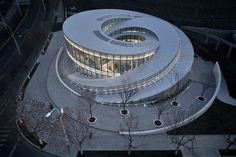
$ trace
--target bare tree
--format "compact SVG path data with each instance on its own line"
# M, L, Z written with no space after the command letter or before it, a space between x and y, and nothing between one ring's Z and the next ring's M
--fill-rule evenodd
M42 146L42 144L43 144L41 139L44 138L46 139L53 134L57 133L57 135L60 135L60 125L59 121L54 120L53 124L50 119L46 118L46 114L50 111L50 105L36 100L26 98L26 99L22 101L17 104L17 110L16 108L17 116L17 120L21 129L21 130L27 138L37 145Z
M93 114L95 110L97 107L97 105L95 101L95 93L93 92L84 92L83 96L82 94L83 99L79 99L79 101L83 106L87 113L88 112L90 116L88 119L89 122L94 122L96 121L96 117Z
M50 110L50 108L48 104L36 100L30 99L26 99L26 100L19 102L22 103L18 105L17 110L17 115L18 119L25 122L28 128L32 133L36 135L45 130L48 126L49 121L45 116Z
M86 141L87 140L91 138L92 138L92 132L88 125L86 125L86 120L85 116L83 112L79 111L75 113L76 117L74 120L71 116L72 115L71 113L72 111L67 112L69 113L65 113L64 120L65 124L65 128L67 129L68 136L71 143L76 145L77 147L78 145L78 150L80 151L80 155L83 155L83 146ZM77 155L78 157L78 154Z
M178 73L174 71L172 74L170 81L172 85L172 91L168 93L173 96L174 96L173 99L174 97L174 101L172 103L173 106L177 106L180 104L177 102L178 94L179 93L181 89L181 85L179 73Z
M227 146L225 150L226 155L227 154L232 146L235 145L236 145L236 137L231 134L227 134L229 135L225 135L224 137L227 144Z
M200 80L191 80L191 81L202 85L202 90L200 96L198 96L198 100L203 101L205 100L204 95L207 90L211 87L213 87L214 81L215 83L214 79L214 75L212 73L208 74L202 73L201 76L205 79L207 79L202 81Z
M126 90L121 92L120 95L122 107L121 113L123 114L121 115L127 115L128 113L127 108L126 110L127 105L129 102L131 97L133 97L137 92L137 90L133 89L128 89ZM129 82L129 78L125 77L122 79L122 85L123 87L127 85L130 81Z
M219 117L218 116L218 120L222 129L222 131L226 134L224 135L223 136L227 145L224 152L225 154L229 154L228 153L230 149L233 145L236 145L236 135L235 137L232 133L232 129L233 131L235 127L235 122L233 121L229 121L225 122L224 120ZM218 115L221 115L221 113L218 113Z
M194 156L195 154L195 153L193 149L194 147L195 135L188 135L182 134L180 130L178 129L180 122L182 122L187 116L186 112L183 110L178 110L180 109L176 110L175 110L168 115L167 120L168 124L173 127L172 133L173 133L170 137L171 143L175 144L176 145L175 150L175 154L177 155L181 147L184 147L191 151Z
M120 94L122 107L122 111L121 111L125 116L127 113L127 108L126 110L127 105L130 100L130 98L136 94L136 92L133 88L132 90L126 91L121 92Z
M213 76L215 75L212 74L208 77L207 78L206 82L203 82L201 83L203 88L201 93L201 97L203 97L207 89L213 86L212 84L214 83L214 77Z
M137 141L139 140L135 140L135 135L131 133L133 132L131 131L133 131L137 129L138 129L138 124L137 119L133 114L129 114L131 115L126 119L125 126L122 127L122 124L120 127L121 136L125 139L125 145L124 145L128 152L128 155L130 155L132 150L138 149L137 148L142 146L145 145L143 141L144 140L139 141L139 144ZM123 134L122 132L126 132L128 134Z
M157 118L154 122L155 125L157 126L161 126L162 124L162 122L160 120L161 114L165 111L167 104L166 102L156 103L154 101L153 105L155 105L156 112L157 114Z

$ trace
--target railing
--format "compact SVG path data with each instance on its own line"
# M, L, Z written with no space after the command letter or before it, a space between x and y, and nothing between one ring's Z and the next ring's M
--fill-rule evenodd
M206 28L191 27L187 26L183 26L182 29L186 31L189 31L189 33L193 32L194 33L198 33L198 34L203 36L204 40L205 41L201 41L205 44L208 44L210 39L216 40L215 47L216 51L217 50L220 44L221 43L222 43L228 46L229 48L227 54L227 58L229 58L233 48L236 49L236 44L230 42L213 34L209 33L212 31L210 29Z

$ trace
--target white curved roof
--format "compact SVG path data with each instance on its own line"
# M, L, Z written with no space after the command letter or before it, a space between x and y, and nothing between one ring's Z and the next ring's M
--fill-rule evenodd
M130 20L123 21L112 28L112 30L116 30L121 29L127 27L139 27L147 29L151 31L160 39L161 34L161 40L170 42L171 46L173 44L175 48L178 43L178 36L174 28L167 22L163 20L150 15L132 11L113 9L100 9L96 10L81 12L70 17L64 22L63 27L64 34L72 41L82 47L95 51L107 54L130 55L136 55L145 53L149 51L157 49L159 45L159 40L148 41L141 46L132 46L134 47L112 44L117 41L121 42L105 34L101 29L102 24L106 21L110 19L119 18L130 18ZM177 52L173 50L173 46L165 47L166 56L170 53ZM94 34L97 30L107 41L103 40Z
M77 27L74 26L73 20L66 21L63 27L65 35L73 41L80 44L79 45L93 50L110 54L123 54L127 55L127 53L134 54L144 53L155 47L156 51L152 58L145 62L137 68L129 71L119 76L98 79L94 79L79 77L77 73L73 73L67 76L70 80L80 86L82 86L92 90L112 90L123 85L122 78L129 78L129 83L136 83L141 85L145 85L145 90L149 85L148 89L153 88L155 92L162 91L172 86L169 80L174 76L168 74L176 71L179 75L179 81L190 72L193 62L194 57L192 45L190 41L182 31L173 25L163 20L156 17L145 14L132 11L111 9L103 9L101 10L96 10L88 11L72 16L71 18L82 15L83 19L88 15L86 22L82 24L81 29L89 31L80 32ZM158 39L152 43L145 45L142 47L128 47L115 45L97 38L88 28L95 28L99 29L99 32L104 34L101 29L101 25L106 21L113 18L117 18L118 17L130 17L130 19L113 26L107 33L108 34L119 29L129 27L138 27L147 29L154 33ZM79 32L87 37L90 35L92 42L87 41L74 35ZM158 89L153 86L149 86L155 83L162 84ZM95 20L95 24L86 28L87 23L93 23ZM71 33L69 26L74 28L75 33ZM112 37L106 36L110 40L114 40ZM168 72L160 76L161 72ZM156 37L151 37L150 40ZM90 34L86 36L86 33ZM156 79L158 76L160 79ZM154 94L151 91L150 94Z

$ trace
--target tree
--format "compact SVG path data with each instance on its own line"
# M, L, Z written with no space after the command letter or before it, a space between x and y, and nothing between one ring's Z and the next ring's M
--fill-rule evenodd
M26 137L27 138L32 142L42 148L45 143L41 140L44 139L48 139L48 137L50 137L52 133L60 135L61 131L60 130L60 122L56 120L55 120L53 124L49 118L46 118L46 114L51 110L49 104L45 103L35 100L29 98L25 98L25 99L17 104L17 110L16 108L17 116L17 121L21 130Z
M72 111L67 112L69 113L65 113L64 119L65 125L65 127L67 130L68 137L72 144L76 144L74 145L78 146L78 150L80 151L80 155L83 155L83 145L86 141L92 137L92 132L88 125L86 125L86 119L84 113L81 111L79 111L75 113L76 117L75 119L70 116ZM78 157L78 154L77 155Z
M236 145L236 135L235 137L232 133L232 129L233 131L235 127L235 122L233 121L224 121L224 117L222 120L219 116L218 119L218 120L222 129L225 134L226 135L223 135L224 138L227 145L225 150L224 153L227 154L228 154L228 153L230 149L233 145ZM219 115L221 116L221 114L219 111L218 114ZM228 113L228 115L230 114L232 113Z
M163 125L162 124L162 122L160 120L161 114L165 111L167 104L166 102L156 103L154 102L153 104L155 105L155 109L157 114L157 118L154 122L154 125L159 126Z
M122 109L121 111L122 115L127 115L128 113L127 109L126 108L129 101L131 97L135 95L136 93L136 92L133 88L132 90L126 91L121 92L120 95L121 99Z
M121 136L125 139L125 145L124 145L128 152L128 155L130 155L132 150L137 149L137 148L142 146L145 145L143 142L144 141L137 143L135 139L135 135L131 133L133 132L131 131L137 130L138 128L138 124L137 119L133 114L129 114L131 115L126 119L125 126L122 127L122 124L120 127L120 132ZM123 134L122 132L126 132L128 134Z
M211 72L210 74L208 73L206 74L204 73L199 74L203 77L201 78L204 78L204 80L191 80L191 81L202 85L202 90L200 96L199 96L196 98L200 101L205 101L204 95L207 90L208 89L213 86L214 82L215 82L214 80L214 76Z
M229 135L225 135L224 137L227 144L227 146L225 150L225 152L227 155L229 151L231 147L231 146L236 145L236 137L231 134L227 134Z
M180 92L181 88L181 84L180 80L179 73L178 73L174 71L174 73L172 74L170 82L171 82L173 90L172 88L171 96L172 94L174 97L174 101L171 102L172 105L177 107L178 105L179 107L179 104L177 100L178 94Z
M84 92L82 96L83 99L79 99L79 101L83 106L85 110L89 113L90 117L88 119L89 122L92 123L96 122L96 118L93 114L97 106L96 102L95 101L95 93L93 92Z
M201 83L203 88L201 94L199 98L198 96L198 100L203 101L205 100L204 95L207 89L211 87L212 87L212 83L214 83L214 77L213 76L215 75L211 74L209 77L205 77L207 78L206 82L203 82Z
M121 113L122 115L126 115L128 114L128 110L126 109L127 105L130 100L130 98L134 96L137 92L137 90L133 89L125 89L125 91L122 91L120 94L121 101L122 107ZM127 85L130 81L129 82L129 78L125 77L123 78L122 79L122 85L123 87Z
M178 128L181 121L182 122L186 117L187 119L186 112L183 110L178 109L176 110L175 110L167 116L167 120L168 124L173 128L172 132L174 133L170 136L170 139L171 143L175 144L175 155L177 155L181 147L185 147L189 150L194 154L195 153L193 149L194 147L195 135L189 135L181 134L181 132Z
M33 134L37 135L46 130L44 129L48 129L49 120L45 116L50 110L50 108L48 104L36 100L30 99L24 99L26 100L19 102L21 103L17 105L17 117L22 123L22 121L25 122L27 127L32 133Z

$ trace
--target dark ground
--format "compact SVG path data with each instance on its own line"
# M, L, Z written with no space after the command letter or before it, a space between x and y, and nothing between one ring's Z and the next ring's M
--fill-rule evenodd
M158 151L131 151L131 153L129 156L127 151L94 151L84 152L84 157L159 157L182 157L182 153L179 151L178 155L176 155L174 154L174 150L162 150Z
M180 134L185 134L189 135L193 134L197 135L212 134L236 134L236 122L235 124L236 116L236 107L226 104L218 100L215 100L215 101L209 109L200 117L196 120L178 129L176 129L182 133ZM172 134L175 132L173 131L169 131L168 134Z

